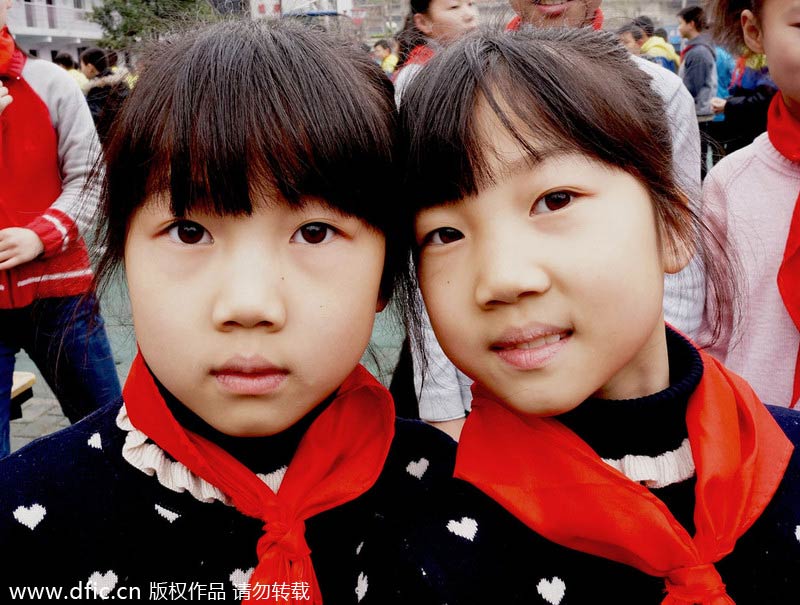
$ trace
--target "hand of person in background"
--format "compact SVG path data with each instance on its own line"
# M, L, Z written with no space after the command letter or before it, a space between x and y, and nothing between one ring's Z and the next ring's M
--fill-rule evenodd
M34 259L42 253L44 249L44 245L38 235L33 231L29 229L16 227L10 227L5 229L0 230L0 270L7 270L23 264ZM3 107L0 98L0 109Z
M0 115L3 111L13 101L13 97L8 94L8 89L3 86L0 86Z
M717 114L723 113L727 100L719 97L713 97L710 101L711 108L714 113Z

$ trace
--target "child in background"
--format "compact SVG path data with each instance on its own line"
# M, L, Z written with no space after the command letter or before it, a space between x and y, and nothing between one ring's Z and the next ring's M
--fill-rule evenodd
M405 88L420 70L441 47L457 39L478 26L478 11L473 0L412 0L409 5L410 11L406 18L403 28L397 35L399 50L397 69L395 76L396 99L399 105Z
M99 274L106 277L123 263L139 350L118 403L66 430L34 442L0 463L0 543L13 554L2 573L2 586L90 586L102 595L144 600L241 599L315 604L392 603L393 587L375 581L385 567L397 571L379 538L431 507L423 499L438 479L452 476L453 441L422 422L396 421L390 394L359 363L370 337L376 311L390 295L398 269L406 262L389 230L397 225L396 206L374 197L393 160L396 120L391 83L365 53L296 23L241 22L221 23L159 44L145 67L108 140L101 224L105 226Z
M798 594L800 460L793 447L800 439L800 415L784 408L767 408L744 381L663 323L663 273L681 271L695 250L705 258L717 310L734 297L723 250L714 247L673 177L663 105L613 36L584 30L534 30L511 36L488 33L459 42L433 59L409 88L400 111L407 162L405 199L414 202L417 276L436 336L455 365L475 381L473 403L458 445L456 476L466 481L462 495L407 539L410 550L428 548L418 559L428 582L446 603L655 604L788 603ZM446 85L457 94L437 94Z
M736 59L729 87L725 94L711 100L714 112L724 116L723 133L725 151L729 154L752 143L756 137L766 131L769 106L777 89L769 74L766 58L763 54L752 53L748 49Z
M770 0L753 4L736 0L716 0L709 4L717 38L733 50L746 44L751 52L766 55L770 76L779 90L771 99L767 117L767 132L760 135L750 145L727 157L712 170L704 185L703 206L720 240L740 254L744 272L742 286L744 296L742 311L729 338L719 343L714 352L724 363L747 379L761 398L777 405L795 407L800 399L800 221L800 80L800 39L797 35L797 6L790 0Z

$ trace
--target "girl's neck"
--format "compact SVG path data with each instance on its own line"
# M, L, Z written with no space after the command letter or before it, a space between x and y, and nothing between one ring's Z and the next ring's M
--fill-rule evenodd
M684 337L667 328L666 342L669 359L669 385L664 389L644 397L614 400L590 398L574 409L557 417L561 422L569 427L585 441L602 457L615 459L629 454L653 456L678 448L687 434L685 418L688 401L699 383L703 373L703 366L698 352Z
M288 466L302 438L315 419L333 401L334 395L328 398L295 424L283 432L274 435L261 437L238 437L225 434L215 429L182 403L156 380L159 389L171 413L184 428L214 443L226 451L252 471L258 473L269 473L283 466Z

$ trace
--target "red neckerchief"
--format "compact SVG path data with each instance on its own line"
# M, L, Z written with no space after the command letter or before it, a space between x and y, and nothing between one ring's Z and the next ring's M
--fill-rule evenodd
M762 513L778 487L794 447L746 382L701 351L704 368L703 378L688 402L686 422L697 474L695 512L696 535L692 539L657 496L605 463L583 440L555 418L515 415L480 385L473 386L474 399L459 442L455 476L473 483L537 533L554 542L573 549L630 565L648 574L665 578L667 593L663 605L732 605L714 563L732 551L736 541Z
M0 31L0 74L6 74L10 65L16 47L13 39L7 27L3 27Z
M418 45L411 50L403 66L408 65L415 64L424 66L426 64L432 59L435 53L427 44L421 44L423 45Z
M597 31L601 30L604 22L604 15L601 9L599 8L595 10L591 24L592 29ZM506 25L506 31L518 31L522 24L521 16L517 15Z
M777 283L784 304L795 325L800 331L800 193L793 212L781 265L778 272ZM770 141L780 154L792 162L800 162L800 121L789 112L782 94L778 92L773 98L769 107L767 125L767 132ZM792 397L789 407L795 407L800 397L800 349L796 361Z
M729 89L731 89L735 86L741 85L746 68L746 60L747 62L746 56L740 55L736 60L734 69L730 84Z
M394 435L394 407L388 391L361 365L356 368L338 390L335 399L310 426L294 455L277 494L246 467L217 445L183 428L170 412L139 352L132 365L123 392L127 412L133 425L191 471L220 489L243 514L263 520L265 533L257 543L258 563L249 581L250 586L278 583L307 583L309 599L295 601L300 605L319 605L322 599L305 537L305 519L355 499L372 487L381 472Z

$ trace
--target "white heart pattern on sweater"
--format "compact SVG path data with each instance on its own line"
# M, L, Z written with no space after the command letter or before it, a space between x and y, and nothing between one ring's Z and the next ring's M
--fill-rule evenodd
M478 529L477 521L468 517L463 517L460 521L450 520L447 525L447 529L452 533L468 540L473 541Z
M424 474L429 466L429 460L423 457L416 461L410 461L406 468L407 472L416 478L421 479Z
M35 503L29 507L21 506L14 510L13 515L16 520L27 527L32 530L42 521L46 514L46 509L41 504Z
M537 586L537 590L543 599L552 605L558 605L563 598L566 590L566 585L559 577L553 577L552 580L541 579Z
M237 568L230 574L229 578L233 586L237 588L247 585L254 571L253 567L246 570L244 570Z
M115 587L118 581L118 577L112 570L108 570L105 574L100 574L99 572L95 572L88 578L87 587L92 585L96 596L99 596L104 599L108 597L111 592Z
M87 442L89 446L95 449L102 450L102 443L101 436L99 432L94 432L90 437Z

